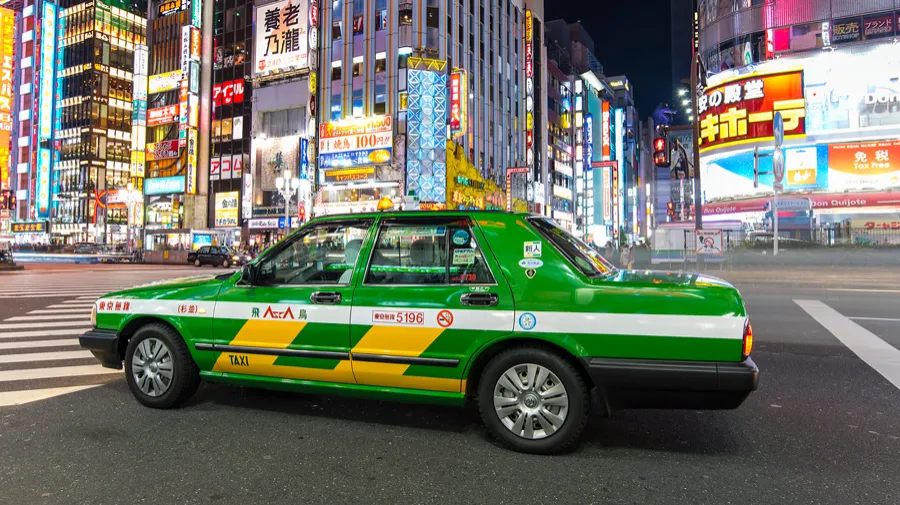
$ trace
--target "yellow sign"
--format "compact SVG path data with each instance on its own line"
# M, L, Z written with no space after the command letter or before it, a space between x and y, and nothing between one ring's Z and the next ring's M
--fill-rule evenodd
M233 191L229 192L215 193L215 227L238 227L238 211L240 195L238 191Z
M150 76L148 80L148 93L152 94L179 88L183 75L180 69L169 72Z
M310 93L315 93L317 84L317 77L316 72L311 71L309 74L308 83L309 84L308 88Z
M466 158L464 149L453 141L448 141L446 150L447 170L447 209L459 209L502 210L505 206L506 197L504 191L493 180L483 178L477 168Z

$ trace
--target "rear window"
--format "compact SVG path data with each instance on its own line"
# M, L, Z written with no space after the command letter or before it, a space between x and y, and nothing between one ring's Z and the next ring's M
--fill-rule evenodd
M569 233L551 220L543 218L529 218L528 220L543 238L549 242L578 269L587 276L599 276L606 275L616 269L594 249Z

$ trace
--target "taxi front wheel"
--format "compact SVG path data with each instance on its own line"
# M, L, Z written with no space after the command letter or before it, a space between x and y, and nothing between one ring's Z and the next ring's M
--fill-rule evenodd
M567 449L578 440L586 424L590 408L590 394L585 381L572 364L554 352L538 347L515 347L502 352L493 358L484 369L478 386L479 408L483 421L492 434L511 449L526 453L545 454L556 453Z
M160 324L150 324L139 328L129 342L124 360L126 380L131 391L138 401L148 407L164 409L176 407L192 396L196 392L200 381L199 370L192 358L182 338L170 327Z

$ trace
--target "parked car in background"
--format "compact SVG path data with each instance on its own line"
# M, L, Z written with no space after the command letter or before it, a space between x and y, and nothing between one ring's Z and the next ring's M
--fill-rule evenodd
M207 264L215 267L220 266L227 268L233 265L242 265L251 261L250 254L239 252L232 248L224 246L204 246L199 249L188 254L188 262L200 267Z

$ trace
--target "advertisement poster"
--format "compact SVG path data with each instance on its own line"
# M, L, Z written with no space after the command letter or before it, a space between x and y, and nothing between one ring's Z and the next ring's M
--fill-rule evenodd
M256 76L261 76L304 68L308 67L308 7L307 0L284 0L256 7L256 31L254 43L255 59L254 71Z
M232 191L230 192L215 193L215 227L238 227L239 191Z
M147 156L146 157L147 161L153 161L167 159L174 159L179 157L179 141L176 139L147 144L146 149Z
M375 116L367 118L345 120L337 122L324 123L320 126L319 153L319 167L324 169L331 168L348 168L369 165L387 164L391 162L393 145L393 126L391 116Z
M709 88L697 103L700 121L700 151L752 140L765 140L773 138L773 118L776 111L780 111L784 119L785 139L805 137L806 131L805 122L806 110L802 70L783 73L751 76Z
M829 189L882 188L900 186L900 140L889 141L835 144L828 146L828 158L830 173Z

